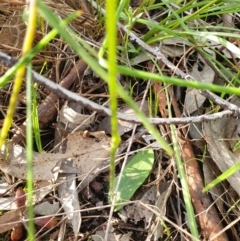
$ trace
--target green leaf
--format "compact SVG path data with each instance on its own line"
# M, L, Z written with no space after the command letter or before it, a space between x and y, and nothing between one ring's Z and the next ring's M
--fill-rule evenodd
M118 190L116 196L116 204L127 201L129 201L135 192L142 184L151 172L154 160L154 153L152 149L148 149L148 150L138 152L129 162L126 166L123 172ZM115 207L114 211L116 211L120 210L123 206L124 205L119 205ZM117 184L119 179L119 175L115 180L114 184L115 188Z

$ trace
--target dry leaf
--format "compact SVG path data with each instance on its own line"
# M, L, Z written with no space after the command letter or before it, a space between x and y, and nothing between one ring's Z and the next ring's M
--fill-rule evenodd
M68 136L67 153L72 153L73 159L72 157L73 163L73 167L81 168L81 175L82 173L81 179L85 177L90 171L96 168L101 165L104 161L108 159L111 146L111 138L107 136L104 132L94 132L89 134L91 135L87 137L83 137L81 133L77 132Z
M33 204L38 203L51 191L52 191L53 187L55 187L55 184L51 181L45 180L41 180L43 181L37 181L39 182L35 183L35 189L33 197Z
M42 218L38 218L34 220L34 223L40 227L50 229L50 228L54 228L58 223L58 221L53 217L44 217Z
M9 184L3 176L0 180L0 195L6 194L5 193L9 190L10 190L12 186L10 185Z
M135 204L126 206L125 208L127 217L134 221L136 225L139 221L140 221L144 219L145 227L148 227L153 217L153 212L146 208L141 205L142 204L137 203ZM153 187L149 188L147 192L142 196L141 201L143 203L147 205L147 204L151 204L156 202L157 200L157 191L156 186L151 186Z
M162 147L156 139L151 135L144 135L142 136L143 140L152 148L157 149L163 148Z
M54 172L59 172L59 168L57 171L55 168L58 162L70 158L73 162L73 167L80 168L80 178L82 178L88 173L95 168L102 164L104 160L108 159L110 147L111 138L107 136L102 132L97 132L91 133L89 137L83 137L81 132L76 132L68 135L68 140L66 153L63 154L59 153L56 154L52 153L34 153L33 167L33 171L34 181L47 180L54 180ZM0 169L4 172L17 178L25 180L27 176L27 172L26 153L25 149L18 145L13 145L10 141L7 145L7 160L6 158L6 154L2 153L2 157L0 161Z
M78 128L78 130L85 130L89 128L90 124L92 124L95 119L95 115L86 115L78 113L81 111L76 111L76 105L78 106L80 106L75 103L72 102L68 103L66 102L61 109L60 113L59 114L59 120L57 121L61 122L66 125L69 129L73 130L76 128Z
M211 156L214 161L222 173L239 162L239 156L236 155L230 150L226 140L229 140L227 134L231 134L231 126L235 125L239 126L239 121L233 118L229 117L228 118L224 118L217 120L203 123L203 130L205 138L208 144L208 149ZM233 175L228 178L230 184L236 192L240 195L240 173L236 171Z
M15 198L13 197L4 197L0 198L0 210L10 210L17 209L17 206L15 202L14 201Z
M176 57L183 56L188 50L190 48L188 43L185 41L179 38L168 38L170 39L165 39L162 41L161 52L166 56L172 57Z
M58 191L59 197L62 202L62 206L68 218L68 222L72 223L73 231L76 238L78 234L81 224L81 219L80 206L79 202L77 189L76 184L76 175L74 174L67 174L63 179L67 179L58 186Z
M162 83L154 82L152 86L153 90L154 93L158 101L158 107L162 118L167 118L169 114L168 106L166 96L165 87Z
M52 215L56 214L59 210L60 207L59 202L55 202L52 204L47 201L44 202L39 204L35 206L34 207L34 213L38 215L46 216L48 215Z
M166 215L166 211L167 203L169 197L172 191L172 186L173 182L169 183L169 182L167 183L162 183L160 186L160 196L158 196L156 203L156 207L158 208L159 212L162 216L164 216ZM162 224L161 220L159 217L155 217L155 219L150 228L148 237L147 237L146 241L151 240L150 236L151 237L154 236L154 239L152 240L156 241L163 237L164 232L164 228Z
M194 64L190 73L189 73L193 78L195 80L206 83L212 83L214 79L215 73L210 66L206 62L201 55L198 54L198 58L196 62ZM188 88L186 93L184 105L184 112L187 116L188 115L199 109L202 105L206 98L202 95L201 95L197 89L190 89ZM215 54L212 50L211 54L213 59L215 56Z
M10 230L18 225L19 221L21 217L22 213L19 208L18 210L13 210L5 213L1 216L0 217L0 233L3 233Z
M143 62L146 62L151 60L151 56L146 52L142 52L144 53L141 53L130 60L131 61L131 65L133 66L138 65Z
M81 218L80 207L76 185L76 174L79 174L79 168L73 166L73 162L72 158L67 160L62 160L61 165L61 172L58 177L58 179L61 183L58 187L58 191L59 197L62 203L62 207L67 216L69 222L72 226L75 238L78 236L81 224ZM58 148L55 148L55 152L65 153L67 149L64 141L63 141L66 134L76 128L79 130L84 130L88 129L90 125L95 119L95 115L90 116L88 115L82 115L82 107L73 102L65 103L60 112L58 120L57 125L60 132L55 132L55 146ZM85 131L82 136L82 137L87 139L89 136L89 131L85 136Z

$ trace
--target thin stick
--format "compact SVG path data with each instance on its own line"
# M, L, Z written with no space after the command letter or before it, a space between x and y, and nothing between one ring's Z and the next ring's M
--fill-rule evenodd
M179 124L183 124L196 123L210 121L218 119L225 117L240 115L240 109L239 107L224 100L210 92L202 91L200 93L204 95L214 101L214 102L227 109L221 112L191 117L171 118L148 118L148 120L151 124L162 125ZM60 97L77 103L84 107L97 112L106 116L111 116L111 110L96 103L88 99L78 95L58 85L50 80L32 70L33 76L33 80L49 89ZM117 111L118 118L122 120L138 124L141 124L141 122L136 115L127 115ZM0 58L6 65L11 66L16 63L16 59L9 56L5 54L0 52ZM215 98L211 98L212 95Z

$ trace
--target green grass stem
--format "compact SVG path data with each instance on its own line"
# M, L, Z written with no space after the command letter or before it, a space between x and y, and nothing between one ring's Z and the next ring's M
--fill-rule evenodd
M27 208L29 221L28 222L28 240L30 241L34 241L34 229L35 231L34 223L33 198L34 185L33 182L33 142L32 121L32 66L30 62L27 67L27 83L26 87L27 97L27 113L26 134L26 143L27 157L26 155L27 163L27 189L28 193L27 198L28 207Z
M106 0L106 29L107 34L108 54L108 85L110 96L110 107L112 112L111 119L111 128L112 138L110 154L110 192L110 196L113 197L114 195L114 190L115 168L115 157L117 149L120 143L120 137L118 131L117 108L118 108L117 97L117 52L116 54L117 46L117 31L116 27L117 23L116 14L116 4L117 4L116 0Z

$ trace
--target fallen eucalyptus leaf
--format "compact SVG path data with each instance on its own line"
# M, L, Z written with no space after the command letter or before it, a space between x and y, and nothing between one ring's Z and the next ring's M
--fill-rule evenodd
M0 233L2 233L8 231L17 226L21 219L22 215L22 211L19 209L15 209L17 210L12 210L3 214L4 215L0 216Z
M235 126L231 124L234 123L238 124L240 121L233 118L229 117L228 118L224 118L217 120L203 123L203 128L204 136L208 144L208 149L211 156L214 161L220 170L224 172L233 166L239 163L239 155L237 155L230 150L228 144L225 140L229 140L228 135L231 135L231 130L230 126ZM240 172L235 172L232 176L228 177L228 180L233 189L240 195Z
M55 180L54 175L54 170L59 161L68 159L69 157L73 162L73 167L80 168L79 178L84 178L86 174L95 168L102 164L105 159L108 158L109 154L111 139L110 137L106 136L104 132L98 132L90 133L88 137L84 137L81 132L76 132L68 135L68 140L66 153L62 154L63 153L48 153L42 152L41 154L37 153L34 153L33 166L33 173L34 181L47 180ZM27 171L26 152L24 148L18 145L14 145L10 142L9 142L5 151L2 153L0 163L0 169L4 172L8 174L17 178L26 180L27 176ZM60 172L59 167L55 172Z
M10 210L17 209L17 205L14 201L15 198L13 197L1 197L0 200L0 210Z
M68 222L72 224L73 231L75 236L76 237L79 232L79 231L81 224L82 218L81 220L80 206L79 202L77 189L76 184L76 174L66 174L64 178L65 180L58 186L58 190L59 198L62 202L62 206L68 218Z

